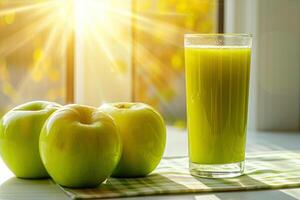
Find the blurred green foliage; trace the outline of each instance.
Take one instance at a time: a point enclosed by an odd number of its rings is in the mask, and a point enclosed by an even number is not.
[[[217,10],[218,12],[217,0],[161,0],[157,1],[151,0],[150,1],[136,0],[136,14],[138,18],[136,21],[136,40],[135,47],[137,56],[135,61],[136,71],[134,79],[135,83],[135,92],[136,100],[148,103],[158,109],[164,116],[167,121],[172,124],[179,127],[185,127],[185,90],[184,67],[184,60],[183,37],[185,33],[211,33],[217,31]]]

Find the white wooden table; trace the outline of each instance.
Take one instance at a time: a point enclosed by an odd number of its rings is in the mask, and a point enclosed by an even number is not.
[[[0,159],[0,200],[4,199],[19,200],[17,199],[26,200],[47,200],[51,199],[66,200],[70,198],[58,187],[49,180],[23,180],[15,178],[12,173],[8,170]],[[201,194],[168,195],[126,198],[126,200],[152,200],[157,199],[162,200],[169,199],[182,200],[189,199],[200,200],[204,199],[215,200],[222,199],[229,200],[241,199],[245,200],[264,199],[270,199],[274,200],[285,199],[289,200],[296,199],[300,199],[300,188],[293,188],[295,189],[272,190],[247,191],[235,192],[224,192]],[[247,148],[247,152],[254,151],[266,151],[278,149],[293,150],[300,150],[300,133],[269,132],[254,132],[248,131]],[[165,156],[180,156],[187,155],[187,136],[185,131],[169,127],[168,130],[166,151],[165,152]]]

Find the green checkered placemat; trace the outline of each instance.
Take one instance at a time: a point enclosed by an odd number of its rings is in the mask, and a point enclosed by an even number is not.
[[[148,176],[143,178],[121,179],[110,178],[106,183],[101,185],[97,188],[91,189],[76,189],[62,188],[72,199],[99,198],[125,197],[136,196],[166,194],[192,193],[199,192],[226,191],[244,190],[265,189],[285,188],[290,187],[300,187],[300,152],[282,151],[273,151],[271,152],[259,152],[261,153],[252,152],[247,155],[246,166],[246,174],[238,178],[222,179],[206,179],[193,177],[189,174],[187,157],[175,158],[164,158],[156,170]]]

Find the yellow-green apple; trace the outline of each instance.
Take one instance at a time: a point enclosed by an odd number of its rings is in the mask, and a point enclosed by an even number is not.
[[[95,187],[107,179],[111,175],[117,164],[121,155],[122,145],[119,131],[113,119],[108,115],[96,108],[87,106],[73,104],[65,106],[53,113],[46,122],[40,134],[40,152],[42,160],[49,174],[55,182],[63,186],[72,188]]]
[[[154,170],[160,162],[164,152],[166,140],[166,130],[164,121],[160,114],[148,105],[141,103],[128,103],[125,102],[121,103],[107,103],[102,105],[100,109],[112,116],[119,128],[123,145],[122,156],[112,176],[117,177],[136,177],[145,176]]]
[[[44,101],[33,101],[15,107],[4,115],[0,122],[0,152],[4,161],[8,167],[17,177],[24,178],[44,178],[49,177],[42,163],[39,152],[39,140],[40,132],[47,118],[56,110],[61,106],[56,103]]]

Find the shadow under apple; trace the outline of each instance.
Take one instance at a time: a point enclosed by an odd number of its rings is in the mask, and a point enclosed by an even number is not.
[[[35,200],[52,199],[65,200],[69,199],[63,191],[54,183],[53,183],[51,179],[22,179],[14,177],[12,177],[0,185],[0,199],[13,200],[19,199],[24,200]]]

